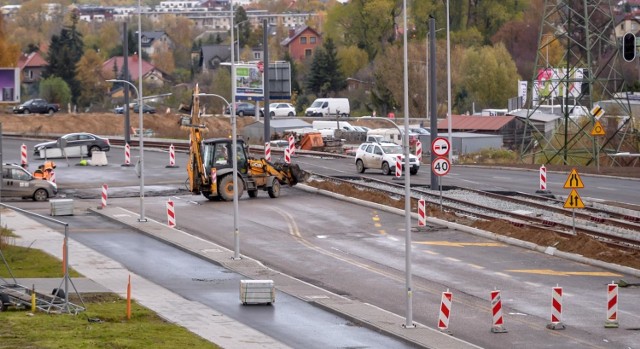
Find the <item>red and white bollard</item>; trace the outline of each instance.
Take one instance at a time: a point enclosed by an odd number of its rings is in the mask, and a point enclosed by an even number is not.
[[[284,153],[284,159],[285,163],[289,164],[291,163],[291,159],[289,151],[289,148],[285,148]]]
[[[288,137],[289,151],[289,152],[292,157],[295,153],[295,139],[293,135],[291,135]]]
[[[416,154],[415,154],[418,159],[418,163],[422,163],[422,144],[418,139],[416,142]]]
[[[551,318],[551,322],[547,326],[548,329],[557,330],[563,330],[566,328],[562,322],[562,291],[563,293],[562,287],[552,287],[552,295]]]
[[[27,168],[28,164],[28,159],[27,146],[24,144],[22,144],[21,147],[21,165],[23,168]]]
[[[265,158],[267,161],[271,161],[271,149],[270,142],[266,142],[264,148]]]
[[[420,226],[426,226],[426,201],[423,199],[419,199],[418,202],[418,213],[419,217],[418,224]]]
[[[165,166],[165,168],[176,168],[179,167],[175,165],[175,148],[173,144],[170,144],[169,151],[169,165]]]
[[[107,184],[103,184],[102,189],[101,204],[101,208],[105,208],[107,205],[107,196],[108,196],[107,192],[108,188]]]
[[[605,324],[605,328],[619,328],[618,317],[618,285],[613,282],[607,285],[607,318]]]
[[[546,190],[547,188],[546,181],[547,183],[547,176],[546,167],[543,165],[542,164],[539,171],[540,183],[540,190]]]
[[[502,312],[502,307],[500,291],[498,290],[491,291],[491,298],[492,320],[492,324],[491,333],[505,333],[508,331],[503,327],[504,323],[504,320]]]
[[[438,321],[438,329],[441,331],[447,331],[448,329],[450,316],[451,312],[452,302],[452,293],[448,290],[442,293],[440,309]]]
[[[172,228],[176,226],[175,210],[174,206],[174,202],[170,200],[168,200],[166,204],[167,208],[167,212],[168,226]]]
[[[127,143],[126,142],[124,149],[124,154],[125,158],[124,163],[122,166],[131,166],[131,158],[130,145]]]
[[[53,170],[50,175],[50,182],[54,183],[55,185],[56,183],[55,173]]]
[[[396,168],[395,177],[401,177],[402,175],[402,157],[399,155],[398,154],[396,161]]]

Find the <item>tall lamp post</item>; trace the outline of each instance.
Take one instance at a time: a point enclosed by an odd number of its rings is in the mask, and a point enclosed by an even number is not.
[[[143,99],[138,89],[135,85],[130,82],[125,80],[115,79],[110,79],[106,82],[118,82],[125,83],[131,86],[136,92],[138,98],[139,120],[139,148],[140,156],[139,154],[140,174],[140,213],[139,222],[146,222],[144,211],[144,170],[143,163],[144,165],[143,157],[144,153],[143,134]],[[139,78],[141,81],[141,74]]]

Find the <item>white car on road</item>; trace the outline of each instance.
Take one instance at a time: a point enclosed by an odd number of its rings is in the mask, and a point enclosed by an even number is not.
[[[289,103],[270,103],[269,106],[269,114],[273,117],[291,117],[296,115],[296,111],[294,106]],[[264,117],[264,108],[260,108],[260,116]]]
[[[378,142],[368,142],[360,145],[356,152],[355,161],[358,173],[364,173],[366,169],[372,169],[370,168],[380,169],[385,176],[395,172],[396,162],[399,155],[404,172],[404,159],[403,150],[401,146],[394,143],[386,142],[376,143]],[[410,154],[409,162],[410,168],[410,174],[414,175],[418,173],[420,163],[415,155]]]

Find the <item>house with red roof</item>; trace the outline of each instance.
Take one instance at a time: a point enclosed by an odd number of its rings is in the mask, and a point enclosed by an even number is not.
[[[18,60],[18,66],[21,72],[21,81],[23,84],[30,85],[35,83],[39,81],[42,77],[42,75],[48,66],[48,62],[44,58],[40,51],[36,51],[28,54],[25,53],[20,56]]]
[[[144,83],[147,84],[157,86],[163,86],[167,79],[167,74],[143,59],[142,62],[142,78]],[[115,79],[121,77],[125,58],[122,56],[114,56],[103,63],[102,72],[105,79]],[[136,54],[128,57],[128,63],[129,75],[132,82],[137,82],[139,78],[139,56]]]
[[[301,61],[313,55],[314,49],[322,44],[322,37],[317,31],[305,25],[298,28],[289,30],[289,37],[285,39],[281,42],[281,46],[285,47],[288,51],[292,59],[296,61]]]

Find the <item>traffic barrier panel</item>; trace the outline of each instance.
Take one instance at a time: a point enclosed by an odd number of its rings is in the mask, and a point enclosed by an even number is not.
[[[170,144],[169,151],[169,165],[165,166],[165,168],[177,168],[180,167],[175,164],[175,148],[173,144]]]
[[[51,171],[50,178],[50,182],[54,183],[55,185],[56,183],[55,172],[53,171]]]
[[[289,151],[289,148],[285,148],[284,153],[284,159],[285,163],[289,164],[291,163],[291,159]]]
[[[419,199],[418,204],[418,212],[419,218],[418,225],[421,226],[426,226],[426,201],[423,199]]]
[[[452,304],[452,293],[448,290],[442,293],[440,309],[438,321],[438,329],[443,332],[448,330]]]
[[[401,177],[402,175],[402,157],[399,155],[398,154],[396,161],[396,169],[395,176],[397,177]]]
[[[107,205],[107,200],[108,192],[107,194],[108,189],[108,185],[107,184],[103,184],[102,189],[101,204],[101,208],[105,208]]]
[[[618,315],[618,285],[613,282],[607,285],[607,318],[605,324],[605,328],[619,328]]]
[[[270,142],[266,142],[265,145],[264,149],[265,155],[264,153],[266,161],[271,161],[271,151]]]
[[[174,203],[172,200],[168,200],[166,205],[167,207],[167,212],[168,226],[172,228],[176,226],[176,221]]]
[[[131,158],[130,145],[127,143],[126,142],[124,149],[124,153],[125,157],[124,164],[120,165],[123,166],[129,167],[127,166],[132,166],[131,162]]]
[[[290,135],[288,139],[289,146],[289,150],[290,156],[293,156],[295,153],[295,137],[292,135]]]
[[[22,144],[21,147],[21,165],[24,169],[25,168],[28,166],[28,159],[27,146],[24,144]]]
[[[551,322],[547,326],[548,329],[557,330],[564,330],[565,326],[562,322],[562,298],[563,292],[562,287],[557,286],[552,288],[552,293],[551,316]]]
[[[418,162],[421,163],[422,163],[422,144],[418,139],[416,142],[416,157],[418,158]]]
[[[540,185],[539,186],[540,190],[545,190],[547,189],[547,185],[546,184],[547,180],[546,167],[543,165],[541,165],[539,172],[540,181]]]
[[[492,320],[492,324],[491,333],[505,333],[508,331],[504,327],[504,320],[503,316],[502,309],[501,295],[500,290],[491,291],[491,298]]]

